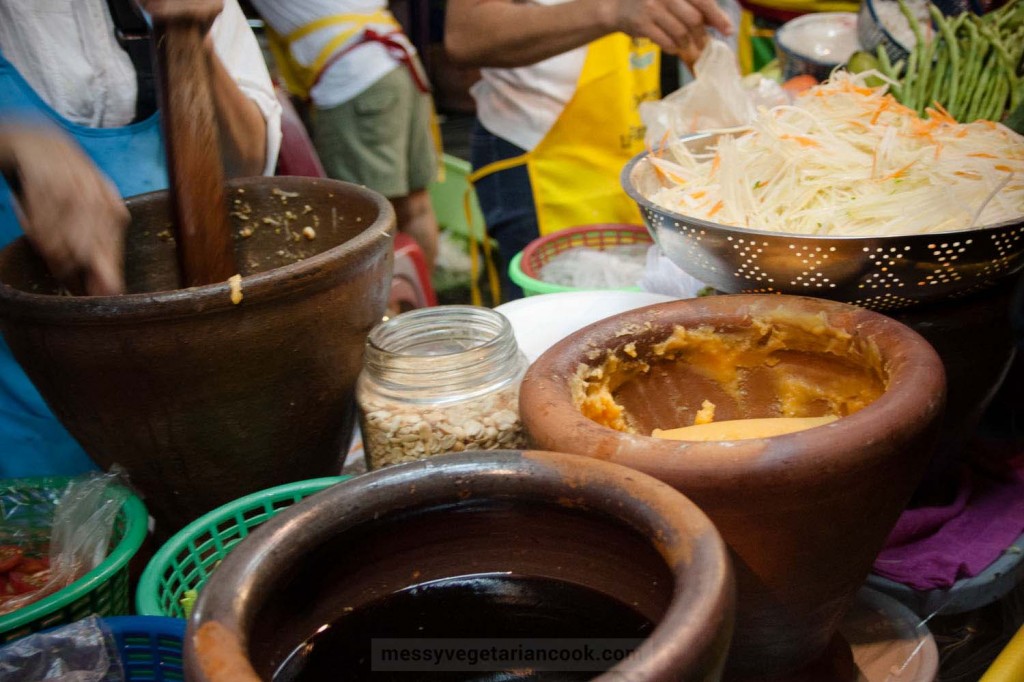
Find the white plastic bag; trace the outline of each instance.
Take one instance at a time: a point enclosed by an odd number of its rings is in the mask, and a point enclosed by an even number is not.
[[[660,147],[664,140],[703,130],[747,125],[755,117],[758,106],[773,106],[789,102],[787,94],[776,82],[756,74],[745,77],[741,76],[736,56],[726,43],[718,39],[711,39],[694,66],[695,79],[658,101],[640,103],[639,113],[647,129],[645,140],[649,148]]]

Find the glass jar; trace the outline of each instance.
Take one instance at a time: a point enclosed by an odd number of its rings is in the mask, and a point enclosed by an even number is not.
[[[401,314],[373,328],[367,339],[364,368],[358,380],[356,397],[361,411],[361,428],[368,469],[373,469],[445,453],[476,449],[515,449],[527,445],[518,412],[519,385],[528,363],[516,342],[509,320],[490,308],[452,305],[418,309]]]

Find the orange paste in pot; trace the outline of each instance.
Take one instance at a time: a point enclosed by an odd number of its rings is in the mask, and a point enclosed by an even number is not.
[[[718,420],[779,418],[840,417],[859,411],[879,397],[885,391],[886,373],[876,347],[869,339],[830,325],[824,314],[795,314],[780,310],[750,319],[747,323],[725,326],[675,327],[667,337],[653,343],[640,341],[638,335],[645,329],[632,329],[620,335],[624,344],[579,365],[570,385],[575,406],[589,419],[619,431],[649,434],[655,429],[671,429]]]

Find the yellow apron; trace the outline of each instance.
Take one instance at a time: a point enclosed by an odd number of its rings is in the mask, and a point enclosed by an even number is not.
[[[468,179],[473,183],[492,173],[525,164],[529,174],[540,234],[544,235],[578,225],[616,222],[641,224],[639,208],[625,193],[620,184],[620,172],[628,160],[644,149],[645,128],[639,114],[639,103],[660,98],[660,52],[655,44],[645,39],[634,39],[622,33],[614,33],[592,42],[589,46],[575,92],[552,128],[534,149],[520,156],[494,162],[473,172]],[[498,281],[490,257],[490,241],[485,236],[483,244],[491,296],[497,306],[500,301]],[[482,298],[478,288],[477,252],[471,229],[470,238],[472,300],[478,306]]]
[[[640,224],[639,209],[621,187],[619,175],[626,162],[644,148],[644,127],[639,114],[639,103],[660,98],[660,52],[652,42],[616,32],[590,44],[575,93],[552,128],[534,149],[521,156],[492,163],[474,172],[469,179],[474,182],[494,172],[525,164],[528,170],[541,234],[545,235],[570,227],[587,224],[617,222]]]
[[[380,42],[392,52],[401,52],[393,55],[408,68],[418,88],[425,93],[430,93],[430,84],[418,61],[403,45],[391,39],[390,34],[378,34],[367,27],[374,25],[387,25],[394,34],[402,31],[401,25],[388,10],[382,9],[369,14],[351,13],[325,16],[302,26],[283,36],[267,26],[267,34],[269,47],[286,90],[293,96],[308,100],[312,89],[327,68],[350,50],[366,42]],[[333,26],[343,27],[339,33],[328,40],[310,64],[304,65],[295,60],[290,48],[292,43],[315,32]],[[431,106],[430,125],[438,164],[438,181],[443,180],[444,170],[442,155],[443,150],[441,134],[436,112]],[[343,47],[358,34],[362,34],[362,39]]]

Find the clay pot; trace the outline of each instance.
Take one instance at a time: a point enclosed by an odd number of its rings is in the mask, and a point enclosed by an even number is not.
[[[184,655],[187,679],[198,682],[269,679],[291,652],[340,616],[358,617],[383,599],[413,585],[424,591],[440,580],[486,574],[558,582],[631,608],[655,625],[632,658],[597,679],[688,681],[719,679],[732,629],[733,583],[725,546],[705,515],[671,487],[624,467],[556,452],[471,451],[390,467],[348,480],[293,506],[262,526],[228,555],[201,592],[187,629]],[[357,638],[437,638],[464,644],[467,638],[506,637],[539,610],[551,616],[550,603],[531,588],[509,590],[497,596],[507,618],[475,622],[493,594],[486,588],[443,601],[446,634],[438,635],[420,610],[356,632]],[[572,617],[584,622],[600,618],[601,608],[589,601],[563,604]],[[484,677],[431,673],[428,665],[400,679],[480,679]],[[338,666],[332,672],[353,680],[369,679],[361,666]],[[546,636],[527,628],[518,641]]]
[[[103,469],[119,463],[142,494],[163,538],[203,513],[247,493],[291,481],[336,473],[353,424],[353,387],[360,368],[365,337],[384,312],[391,270],[394,212],[385,198],[364,188],[338,181],[291,177],[244,178],[228,185],[236,236],[236,259],[242,276],[240,303],[234,304],[228,282],[180,290],[166,191],[127,199],[133,219],[126,242],[127,295],[112,297],[61,297],[43,264],[22,238],[0,253],[0,322],[13,353],[62,423]],[[300,235],[306,225],[314,229],[313,240]]]
[[[943,407],[945,386],[942,362],[925,339],[893,319],[849,305],[810,298],[772,295],[729,295],[669,302],[619,314],[578,331],[551,348],[529,368],[520,393],[520,413],[535,447],[587,455],[635,468],[673,485],[709,515],[731,550],[737,578],[737,623],[729,664],[731,674],[776,676],[796,671],[822,654],[929,461],[937,418]],[[673,441],[648,437],[653,428],[673,428],[691,424],[705,399],[716,404],[715,420],[780,416],[780,386],[793,377],[811,386],[830,384],[835,391],[877,390],[881,393],[867,406],[828,425],[776,437],[720,442]],[[612,371],[612,394],[636,432],[626,434],[584,416],[573,397],[577,372],[603,365],[609,350],[624,363]],[[654,350],[678,328],[708,331],[711,339],[753,340],[754,360],[730,357],[713,343],[671,360]],[[798,386],[787,389],[803,417],[827,413],[826,401],[801,395]],[[719,379],[743,364],[738,392]],[[650,363],[649,369],[637,368],[634,358]]]

